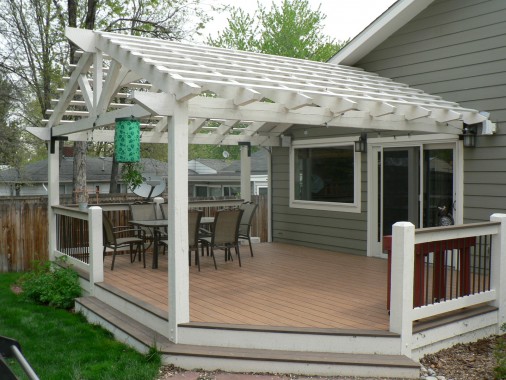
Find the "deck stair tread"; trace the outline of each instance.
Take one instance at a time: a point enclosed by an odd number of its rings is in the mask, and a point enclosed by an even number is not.
[[[117,328],[148,347],[153,346],[155,342],[158,349],[162,354],[231,359],[264,361],[299,362],[334,365],[349,365],[409,368],[418,369],[421,365],[405,356],[397,355],[385,355],[307,352],[300,352],[276,350],[233,348],[179,344],[172,343],[165,337],[135,320],[94,297],[90,296],[77,299],[76,302],[113,325]]]
[[[451,312],[422,320],[413,324],[413,332],[416,333],[442,326],[452,323],[468,319],[469,318],[486,314],[492,312],[497,312],[498,308],[493,306],[487,305],[477,305],[479,306],[470,307],[466,309],[462,309],[457,311]]]

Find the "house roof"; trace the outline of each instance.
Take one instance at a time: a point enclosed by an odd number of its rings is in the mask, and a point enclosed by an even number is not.
[[[259,150],[251,154],[251,174],[267,174],[268,170],[268,158],[269,152],[265,149],[259,149]],[[224,173],[233,174],[240,174],[241,170],[241,165],[240,160],[236,160],[226,167],[221,170],[219,174],[226,174]]]
[[[142,120],[142,142],[164,143],[168,141],[167,127],[171,116],[178,114],[188,118],[189,143],[235,145],[239,142],[249,142],[255,145],[280,146],[280,137],[293,125],[351,128],[351,133],[357,133],[365,129],[429,133],[461,133],[462,123],[476,123],[486,119],[476,110],[464,108],[422,91],[363,70],[327,62],[319,62],[147,38],[69,28],[66,35],[84,51],[57,103],[45,128],[30,128],[31,132],[46,140],[59,136],[68,136],[69,140],[114,141],[114,121],[119,117],[136,117]]]
[[[217,174],[221,170],[230,164],[231,162],[221,159],[198,158],[189,162],[189,168],[193,170],[197,174]]]
[[[48,180],[48,160],[42,160],[28,164],[19,171],[15,169],[4,170],[0,172],[0,182],[46,183]],[[103,158],[88,156],[86,157],[87,179],[88,182],[110,182],[111,169],[112,165],[112,157]],[[143,172],[152,174],[163,177],[167,177],[167,163],[151,159],[142,159],[141,162],[144,168]],[[61,160],[60,173],[60,182],[72,182],[73,178],[73,157],[65,157]]]
[[[332,63],[344,65],[353,65],[369,53],[423,10],[429,6],[434,0],[398,0],[382,14],[371,23],[342,49],[328,61]]]

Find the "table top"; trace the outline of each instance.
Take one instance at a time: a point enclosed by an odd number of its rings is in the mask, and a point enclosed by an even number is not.
[[[154,220],[129,220],[129,223],[135,225],[150,227],[160,227],[167,226],[168,222],[167,220],[163,219],[158,219]]]
[[[129,223],[133,225],[143,226],[148,227],[164,227],[168,225],[168,221],[165,219],[157,219],[153,220],[129,220]],[[201,220],[201,224],[210,224],[214,223],[214,217],[202,217]]]

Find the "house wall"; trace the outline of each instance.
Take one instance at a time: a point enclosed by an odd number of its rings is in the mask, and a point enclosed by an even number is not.
[[[273,148],[272,155],[272,231],[272,237],[274,242],[284,242],[340,252],[366,255],[367,225],[367,218],[366,214],[367,206],[367,186],[366,182],[367,174],[366,155],[362,154],[361,196],[362,212],[358,213],[300,209],[289,207],[289,148]],[[319,138],[322,133],[318,133]]]
[[[478,136],[476,148],[466,148],[464,152],[464,219],[466,223],[489,220],[490,213],[506,211],[506,0],[437,0],[354,66],[364,69],[423,90],[427,92],[459,103],[463,106],[490,112],[490,119],[497,123],[497,134],[492,136]]]

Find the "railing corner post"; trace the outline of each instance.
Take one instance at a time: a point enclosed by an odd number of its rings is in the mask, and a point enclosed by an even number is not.
[[[506,249],[506,214],[501,214],[497,213],[490,216],[490,221],[501,223],[498,234],[492,236],[492,242],[491,259],[492,264],[490,269],[491,273],[491,289],[495,290],[496,294],[496,298],[494,304],[498,309],[498,321],[497,332],[499,335],[501,326],[506,322],[506,257],[504,256]]]
[[[391,287],[390,330],[401,335],[401,354],[411,357],[412,333],[413,288],[414,276],[414,258],[415,228],[413,224],[409,222],[398,222],[393,225],[392,234]]]
[[[89,259],[90,271],[90,294],[94,296],[95,283],[99,282],[103,282],[104,278],[103,261],[103,241],[102,218],[102,208],[98,206],[93,206],[88,209],[89,246],[90,245]]]

